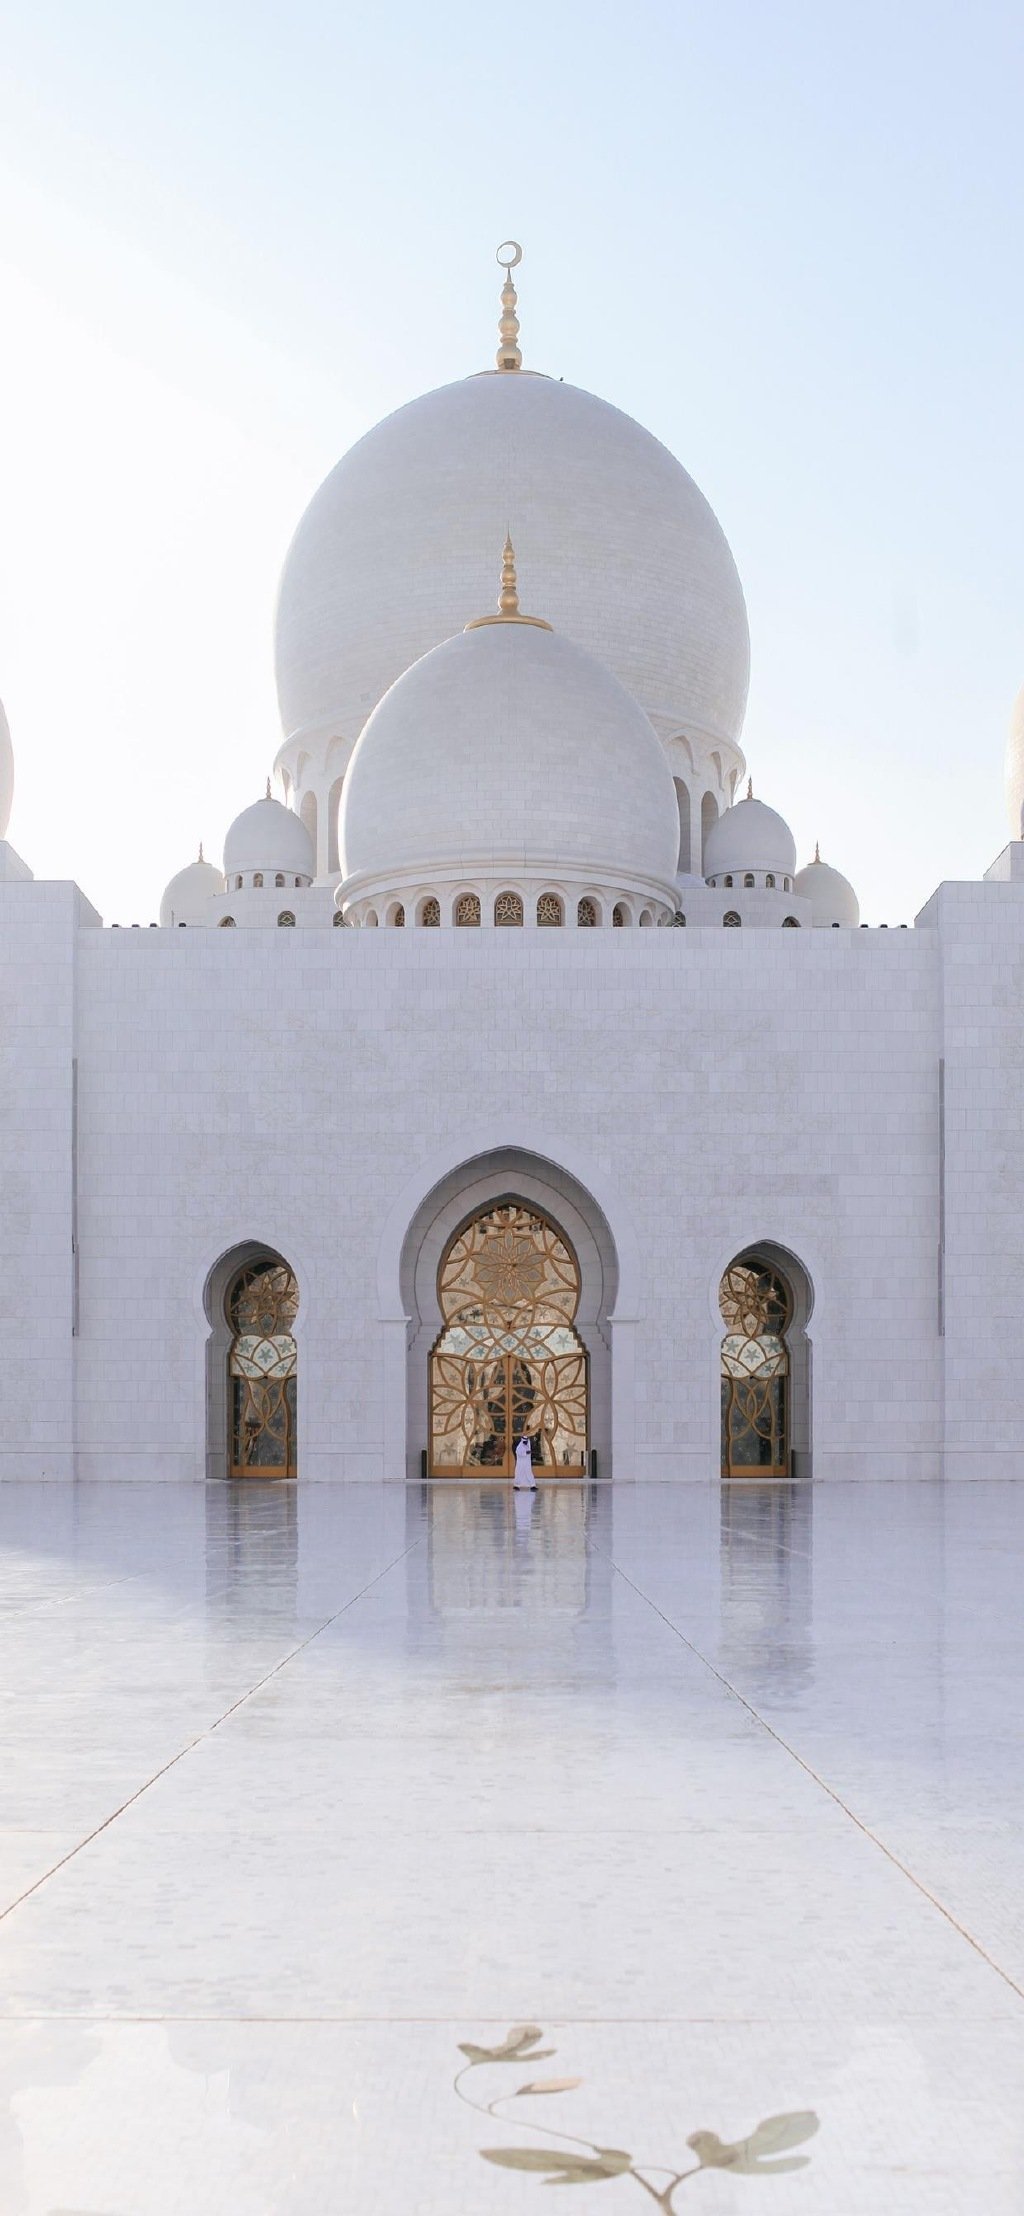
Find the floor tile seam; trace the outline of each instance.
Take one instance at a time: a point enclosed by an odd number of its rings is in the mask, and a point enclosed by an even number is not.
[[[643,1591],[612,1557],[608,1557],[616,1574],[622,1578],[727,1693],[744,1709],[754,1723],[790,1758],[877,1851],[894,1867],[1015,1995],[1024,2002],[1024,1987],[993,1957],[974,1934],[888,1844],[855,1811],[843,1797],[768,1720],[747,1697],[648,1595]]]
[[[281,2027],[407,2028],[508,2027],[511,2009],[498,2016],[470,2007],[465,2010],[440,2016],[421,2014],[374,2015],[370,2014],[208,2013],[184,2012],[105,2014],[93,2011],[78,2013],[33,2010],[24,2014],[0,2011],[0,2031],[6,2026],[74,2024],[131,2027],[175,2025]],[[577,2027],[616,2030],[626,2027],[715,2027],[728,2030],[758,2027],[806,2029],[807,2025],[832,2024],[838,2020],[828,2010],[813,2018],[803,2009],[762,2014],[709,2014],[585,2015],[543,2010],[546,2032],[554,2033]],[[860,2019],[874,2026],[903,2027],[924,2024],[935,2028],[935,2010],[878,2012]],[[958,2011],[957,2025],[996,2025],[1019,2030],[1016,2013]]]
[[[109,1828],[144,1796],[151,1788],[223,1726],[377,1584],[423,1543],[421,1537],[402,1549],[356,1592],[248,1687],[217,1717],[189,1740],[144,1780],[142,1784],[16,1897],[0,1910],[0,1924],[4,1921]]]

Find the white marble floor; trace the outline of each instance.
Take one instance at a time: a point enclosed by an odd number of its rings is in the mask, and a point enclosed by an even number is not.
[[[11,2216],[511,2216],[545,2209],[548,2181],[575,2185],[574,2211],[779,2216],[1019,2216],[1024,2204],[1024,1923],[1021,1900],[1024,1487],[992,1486],[551,1489],[530,1500],[499,1488],[0,1488],[0,2212]]]

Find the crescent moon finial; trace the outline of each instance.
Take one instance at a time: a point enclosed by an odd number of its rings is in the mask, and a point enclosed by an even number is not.
[[[519,324],[517,313],[517,293],[510,274],[522,260],[522,247],[516,240],[503,241],[496,251],[496,260],[506,275],[501,297],[502,312],[499,323],[500,344],[496,359],[499,371],[518,371],[522,365],[522,355],[518,344]]]

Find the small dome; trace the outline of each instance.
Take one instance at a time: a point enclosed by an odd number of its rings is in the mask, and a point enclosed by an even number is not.
[[[235,818],[226,836],[224,850],[224,873],[227,878],[259,872],[272,877],[279,872],[311,881],[315,874],[315,861],[310,836],[302,820],[269,793]]]
[[[354,752],[342,793],[340,841],[345,877],[384,878],[403,871],[450,881],[468,873],[580,873],[657,881],[671,901],[678,842],[677,802],[665,754],[648,718],[609,670],[594,656],[535,622],[515,618],[477,624],[430,651],[394,684],[369,719]]]
[[[794,882],[794,891],[811,902],[811,922],[814,927],[830,927],[835,924],[855,929],[860,921],[859,901],[851,884],[839,871],[821,860],[817,849],[814,860],[799,871]]]
[[[167,886],[160,902],[159,921],[162,926],[197,925],[209,922],[209,901],[225,889],[222,873],[205,860],[200,846],[199,858],[177,873]]]
[[[5,838],[10,817],[14,790],[14,760],[9,726],[3,707],[0,702],[0,838]]]
[[[1020,840],[1024,833],[1024,719],[1024,687],[1014,702],[1005,754],[1005,789],[1007,810],[1013,839]]]
[[[704,873],[706,878],[748,871],[794,874],[796,866],[796,847],[791,831],[779,814],[749,794],[730,808],[710,828],[705,844]]]

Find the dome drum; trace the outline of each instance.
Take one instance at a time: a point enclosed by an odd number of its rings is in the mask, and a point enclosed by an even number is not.
[[[486,929],[516,922],[529,929],[558,925],[568,928],[611,927],[618,911],[618,925],[671,925],[677,904],[662,880],[634,876],[625,884],[619,873],[568,872],[562,864],[543,872],[542,857],[530,856],[530,875],[524,874],[522,854],[503,869],[498,857],[489,857],[481,871],[461,871],[449,878],[412,869],[376,878],[368,874],[344,881],[334,897],[347,925],[355,928],[400,922],[453,928],[472,923]]]

